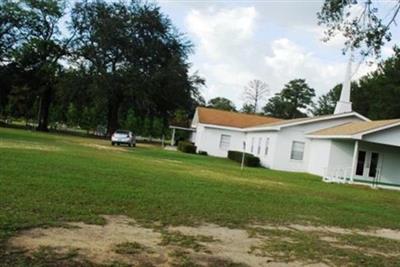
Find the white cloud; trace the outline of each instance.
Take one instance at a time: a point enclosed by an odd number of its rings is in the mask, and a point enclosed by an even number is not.
[[[252,79],[260,79],[268,83],[273,93],[277,92],[282,89],[284,85],[292,79],[304,78],[310,86],[314,88],[318,95],[325,93],[334,86],[343,80],[346,67],[346,57],[341,56],[340,47],[336,48],[342,40],[328,47],[320,43],[321,29],[316,26],[306,25],[301,26],[297,25],[289,27],[304,34],[298,43],[294,41],[295,37],[288,32],[278,30],[263,19],[257,8],[237,6],[228,8],[217,8],[213,7],[191,10],[186,17],[185,24],[189,34],[196,44],[196,54],[193,58],[193,70],[199,70],[200,74],[206,78],[207,86],[203,92],[207,99],[218,96],[226,97],[234,101],[236,105],[240,107],[242,103],[241,97],[244,86]],[[362,65],[354,77],[359,77],[375,67]],[[324,53],[329,55],[324,57]]]
[[[307,51],[303,48],[288,39],[283,38],[272,42],[272,55],[266,56],[265,61],[267,67],[270,71],[270,78],[273,83],[277,85],[281,85],[278,89],[282,88],[283,84],[284,84],[293,79],[300,78],[306,79],[307,83],[316,90],[317,95],[325,93],[335,85],[343,81],[347,63],[342,60],[335,62],[325,62],[312,53]],[[358,67],[358,62],[353,63],[354,79],[358,78],[375,69],[376,68],[376,64],[369,65],[363,64]]]
[[[254,23],[256,16],[256,12],[254,7],[247,7],[243,8],[237,8],[218,10],[210,7],[207,11],[191,10],[186,20],[189,32],[196,36],[199,40],[200,45],[199,48],[208,56],[216,60],[225,59],[221,57],[226,55],[225,51],[228,49],[241,49],[243,44],[250,40],[253,34],[254,27]]]
[[[290,80],[298,78],[305,78],[308,83],[320,93],[325,91],[333,86],[334,81],[340,81],[344,74],[345,65],[342,63],[333,63],[329,64],[325,63],[320,60],[310,52],[305,51],[305,49],[285,38],[273,41],[271,45],[272,49],[272,54],[268,56],[265,56],[265,63],[270,72],[270,79],[275,82],[273,83],[279,86],[278,89],[282,88],[282,85]]]
[[[250,54],[254,53],[253,47],[249,46],[254,38],[255,23],[257,16],[256,11],[254,7],[236,7],[238,8],[220,9],[210,8],[206,10],[194,10],[190,11],[186,19],[186,23],[190,34],[194,36],[198,41],[198,45],[196,50],[195,67],[199,69],[201,74],[206,78],[208,87],[204,92],[207,99],[218,96],[224,96],[230,98],[238,104],[243,86],[250,80],[256,77],[254,72],[246,67],[243,61],[246,57],[251,58]]]

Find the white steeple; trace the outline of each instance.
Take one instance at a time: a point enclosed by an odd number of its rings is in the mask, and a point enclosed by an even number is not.
[[[351,87],[352,67],[353,55],[351,51],[349,60],[347,66],[345,76],[345,80],[344,80],[341,92],[340,99],[337,103],[335,109],[334,114],[338,114],[352,112],[352,104],[350,100],[351,91]]]

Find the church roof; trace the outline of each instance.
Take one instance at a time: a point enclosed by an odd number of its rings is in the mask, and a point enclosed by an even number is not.
[[[393,126],[400,125],[400,119],[394,119],[390,120],[381,120],[362,122],[354,122],[348,123],[333,127],[324,129],[314,132],[310,133],[309,136],[321,136],[319,137],[329,136],[333,137],[338,136],[352,136],[358,134],[364,134],[371,131],[375,131],[387,128]]]
[[[200,123],[230,127],[241,128],[245,128],[250,127],[284,121],[284,120],[268,116],[257,115],[226,111],[210,108],[198,107],[196,112],[198,116],[198,120]]]
[[[293,119],[285,120],[267,124],[261,125],[257,125],[253,127],[249,128],[249,130],[271,129],[273,128],[278,129],[284,127],[297,126],[295,125],[307,124],[322,121],[331,120],[339,118],[354,116],[359,118],[361,120],[365,121],[369,121],[369,119],[356,112],[348,112],[350,113],[346,113],[334,114],[317,116],[313,117],[309,117]]]

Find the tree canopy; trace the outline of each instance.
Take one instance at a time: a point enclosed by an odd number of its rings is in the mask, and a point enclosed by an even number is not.
[[[271,116],[286,119],[291,119],[295,118],[304,117],[308,115],[306,113],[312,104],[313,98],[315,95],[315,90],[308,85],[304,79],[294,79],[285,85],[282,91],[276,94],[271,98],[269,99],[268,103],[264,106],[263,110],[265,114]]]
[[[396,24],[396,19],[400,11],[400,1],[392,1],[386,4],[386,9],[383,13],[378,7],[378,3],[382,3],[382,1],[377,1],[369,0],[361,2],[350,0],[325,0],[321,10],[318,14],[319,25],[320,24],[326,27],[325,36],[324,40],[328,41],[338,34],[342,34],[345,38],[344,51],[349,50],[359,50],[363,56],[373,55],[377,57],[381,56],[381,51],[384,44],[392,39],[391,27]]]
[[[162,13],[156,4],[136,0],[127,2],[111,2],[100,0],[76,2],[66,15],[65,3],[59,0],[31,0],[11,1],[6,0],[1,2],[0,17],[0,75],[6,86],[0,93],[0,113],[4,116],[24,117],[26,119],[35,119],[38,113],[37,126],[39,130],[47,130],[49,124],[66,124],[93,130],[99,125],[106,126],[108,134],[123,125],[133,125],[132,120],[136,121],[137,126],[152,132],[152,128],[166,128],[169,120],[173,118],[178,109],[192,115],[197,105],[206,105],[198,89],[206,82],[197,73],[190,75],[188,57],[193,51],[193,46],[186,36],[176,30],[169,18]],[[65,14],[67,18],[69,33],[60,32],[61,19]]]
[[[379,64],[378,69],[367,75],[362,77],[358,82],[353,82],[351,86],[351,100],[353,104],[353,110],[354,110],[371,119],[383,119],[400,118],[400,50],[395,48],[395,53],[396,54]],[[313,112],[316,115],[332,114],[336,104],[340,96],[341,85],[337,85],[326,94],[320,97]]]
[[[236,108],[233,102],[230,100],[226,98],[222,97],[215,97],[217,98],[210,99],[207,104],[208,107],[222,110],[231,111],[236,111]]]

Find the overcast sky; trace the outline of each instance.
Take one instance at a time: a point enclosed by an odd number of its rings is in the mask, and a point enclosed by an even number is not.
[[[296,78],[304,78],[316,91],[318,95],[325,93],[335,85],[342,82],[345,68],[348,58],[341,53],[343,42],[342,38],[337,38],[329,43],[322,43],[323,30],[317,24],[316,12],[321,8],[323,1],[313,0],[303,1],[287,0],[220,1],[158,0],[163,12],[167,14],[180,31],[186,33],[188,37],[195,45],[195,51],[189,60],[193,63],[192,71],[199,71],[200,75],[206,79],[207,86],[201,90],[206,100],[219,96],[228,97],[240,108],[243,102],[242,97],[243,88],[251,79],[259,79],[265,81],[270,87],[272,94],[280,91],[285,83]],[[393,42],[387,45],[383,52],[385,58],[392,53],[391,47],[399,40],[396,33]],[[355,78],[366,73],[375,67],[366,65],[361,66]],[[381,2],[388,6],[391,1]]]

